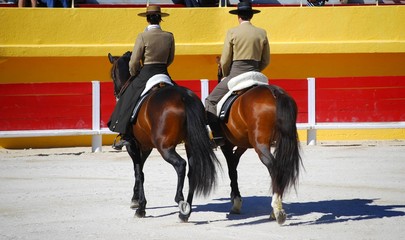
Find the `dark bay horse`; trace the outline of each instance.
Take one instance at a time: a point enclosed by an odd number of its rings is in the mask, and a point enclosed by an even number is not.
[[[182,221],[187,221],[191,213],[191,206],[194,194],[208,195],[214,186],[216,179],[216,168],[219,162],[211,147],[210,141],[205,123],[205,111],[202,103],[198,96],[188,89],[177,85],[173,86],[168,85],[152,91],[142,104],[132,128],[133,139],[127,149],[134,165],[135,179],[131,208],[136,210],[135,216],[140,217],[145,217],[146,200],[144,190],[144,179],[143,166],[152,149],[156,148],[163,158],[174,167],[178,177],[175,202],[179,204],[179,216]],[[130,78],[128,67],[131,53],[127,53],[120,57],[114,57],[109,54],[109,59],[112,64],[111,74],[114,84],[115,95],[118,96],[122,88]],[[188,175],[189,187],[187,201],[184,201],[183,188],[186,172],[186,162],[176,151],[176,146],[184,141],[189,167]],[[165,176],[161,176],[163,185]]]
[[[241,155],[249,148],[253,148],[258,155],[261,161],[266,167],[271,177],[272,183],[271,185],[273,193],[271,207],[272,205],[273,211],[270,217],[277,220],[278,224],[283,224],[286,219],[286,214],[282,207],[282,198],[286,189],[297,184],[301,162],[298,137],[296,125],[297,113],[297,105],[293,98],[288,95],[284,90],[278,87],[270,85],[261,85],[249,89],[236,99],[231,108],[227,122],[221,122],[221,127],[224,133],[226,139],[225,144],[221,149],[226,159],[228,167],[228,172],[231,182],[231,200],[233,204],[231,213],[240,213],[242,202],[241,195],[239,191],[237,179],[238,177],[237,168]]]

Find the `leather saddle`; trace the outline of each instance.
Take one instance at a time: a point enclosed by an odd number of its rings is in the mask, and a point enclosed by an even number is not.
[[[144,101],[149,95],[151,92],[166,85],[171,85],[172,87],[173,83],[171,81],[170,77],[165,74],[157,74],[153,76],[147,81],[145,88],[141,94],[141,95],[132,113],[130,120],[131,123],[134,123],[136,119],[141,106]]]
[[[229,91],[224,96],[217,104],[217,115],[221,121],[227,121],[229,115],[229,111],[232,105],[236,99],[249,89],[255,86],[262,85],[269,85],[267,77],[263,74],[259,72],[251,71],[239,75],[231,79],[228,83],[228,87]]]

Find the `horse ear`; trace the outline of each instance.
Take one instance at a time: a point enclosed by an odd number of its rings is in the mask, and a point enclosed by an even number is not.
[[[110,63],[114,63],[115,58],[110,54],[112,53],[108,53],[108,56]]]

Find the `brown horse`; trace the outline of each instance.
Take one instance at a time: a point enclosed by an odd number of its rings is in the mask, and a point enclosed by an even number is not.
[[[301,162],[298,137],[296,125],[297,111],[297,106],[295,101],[282,89],[278,87],[270,85],[261,85],[249,89],[236,99],[230,110],[227,122],[221,122],[221,128],[226,139],[225,144],[221,149],[226,159],[231,183],[231,200],[233,204],[231,213],[240,213],[242,201],[238,186],[237,177],[237,168],[241,155],[249,148],[254,148],[261,161],[266,167],[271,177],[273,194],[271,206],[273,207],[271,218],[276,219],[279,224],[283,224],[286,218],[286,214],[282,207],[282,199],[284,191],[289,187],[295,185],[298,179]],[[274,152],[270,150],[274,147]]]
[[[219,163],[212,149],[205,123],[205,111],[201,100],[190,90],[180,86],[167,86],[153,90],[145,99],[132,126],[133,139],[127,149],[134,165],[135,179],[131,208],[136,210],[136,217],[145,217],[146,200],[144,190],[144,179],[143,166],[152,149],[156,148],[163,158],[174,167],[178,176],[177,187],[175,202],[179,204],[179,216],[182,221],[187,221],[191,213],[191,206],[194,194],[208,195],[215,183],[216,177],[216,168]],[[113,57],[109,53],[109,59],[112,64],[111,74],[115,88],[115,95],[119,96],[121,89],[129,79],[128,65],[130,58],[130,52],[120,57]],[[182,194],[186,170],[186,162],[176,151],[176,146],[184,141],[189,167],[188,177],[189,181],[189,190],[186,203]],[[163,180],[166,176],[161,176]]]

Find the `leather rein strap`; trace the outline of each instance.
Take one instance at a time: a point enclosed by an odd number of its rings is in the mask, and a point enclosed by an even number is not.
[[[125,91],[133,80],[135,79],[135,76],[130,76],[128,80],[125,83],[120,90],[121,91],[117,94],[117,98],[120,98]]]

